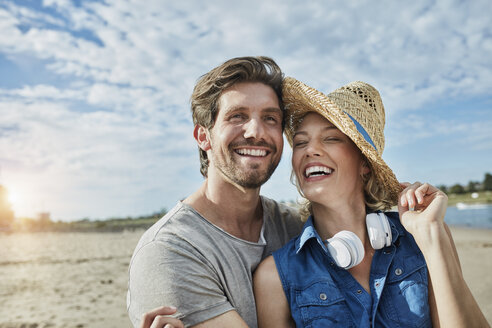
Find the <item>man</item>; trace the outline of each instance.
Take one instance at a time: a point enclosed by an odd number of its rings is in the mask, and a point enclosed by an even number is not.
[[[199,189],[177,205],[143,235],[136,248],[129,269],[128,311],[133,324],[137,326],[144,313],[162,305],[175,305],[178,309],[177,317],[187,326],[204,327],[257,327],[257,322],[252,283],[252,273],[260,261],[300,232],[302,225],[297,212],[260,195],[260,188],[269,178],[279,163],[283,147],[282,131],[284,118],[281,97],[283,75],[279,67],[272,59],[265,57],[243,57],[229,60],[201,77],[194,88],[191,104],[194,124],[194,136],[198,144],[200,155],[201,172],[205,180]]]

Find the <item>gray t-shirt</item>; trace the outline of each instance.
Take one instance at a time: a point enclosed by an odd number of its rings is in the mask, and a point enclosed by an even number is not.
[[[258,243],[246,241],[235,237],[209,222],[190,206],[181,202],[143,234],[135,250],[129,267],[129,285],[127,297],[128,312],[134,326],[138,326],[143,313],[163,305],[172,305],[178,308],[178,317],[188,326],[195,325],[231,310],[236,310],[250,327],[257,327],[256,312],[252,284],[252,274],[259,262],[301,232],[302,224],[296,210],[262,196],[263,216],[263,236]]]

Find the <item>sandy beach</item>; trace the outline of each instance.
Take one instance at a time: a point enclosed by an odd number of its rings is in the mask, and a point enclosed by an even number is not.
[[[479,230],[475,229],[450,227],[452,232],[458,252],[463,273],[466,281],[487,319],[489,323],[492,323],[492,230],[488,229]]]
[[[21,233],[0,235],[0,328],[23,327],[27,328],[58,327],[131,327],[126,311],[127,270],[132,252],[143,231],[113,233]],[[458,250],[465,278],[488,320],[492,323],[492,242],[492,230],[482,230],[451,227]]]

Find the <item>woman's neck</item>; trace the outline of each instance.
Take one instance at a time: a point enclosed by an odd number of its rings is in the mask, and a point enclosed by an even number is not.
[[[337,206],[328,206],[318,203],[313,203],[312,205],[315,228],[322,239],[328,239],[340,231],[345,230],[351,231],[357,234],[364,244],[367,236],[365,221],[366,213],[365,203],[360,201],[335,204]]]

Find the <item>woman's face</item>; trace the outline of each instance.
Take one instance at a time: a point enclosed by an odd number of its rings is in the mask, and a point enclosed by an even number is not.
[[[306,198],[313,202],[325,204],[334,204],[341,201],[355,199],[363,199],[363,186],[362,175],[369,172],[369,168],[364,163],[363,157],[360,151],[350,139],[325,118],[316,113],[308,113],[293,136],[293,149],[292,164],[300,188]]]

